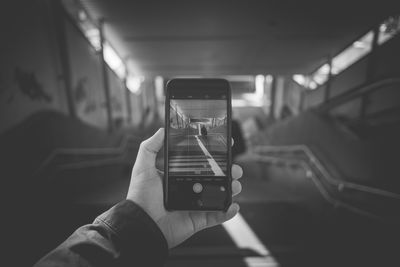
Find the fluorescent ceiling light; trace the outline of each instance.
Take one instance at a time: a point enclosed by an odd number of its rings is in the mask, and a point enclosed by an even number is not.
[[[124,65],[122,60],[121,59],[115,51],[108,43],[104,43],[103,47],[104,51],[103,50],[104,55],[104,59],[110,68],[116,73],[119,78],[123,79],[125,75],[125,65]]]
[[[296,75],[292,75],[294,76],[292,77],[294,81],[295,81],[299,84],[305,87],[306,87],[306,79],[304,75],[298,74],[294,74]]]
[[[162,100],[164,96],[164,81],[163,77],[159,76],[155,77],[155,82],[156,96],[158,100]]]
[[[78,16],[81,21],[85,21],[87,19],[87,15],[85,11],[84,10],[80,10],[78,14]]]
[[[141,85],[144,80],[144,78],[145,77],[141,76],[128,75],[126,79],[126,87],[127,87],[129,91],[135,94],[139,94],[140,92]]]
[[[246,100],[242,99],[232,99],[232,106],[235,107],[244,107],[248,106],[248,102]]]
[[[257,75],[255,79],[255,88],[256,90],[254,95],[258,98],[262,98],[262,97],[264,93],[264,88],[265,76],[263,75]]]
[[[95,49],[97,51],[99,51],[101,49],[100,38],[100,33],[98,29],[96,28],[92,28],[85,31],[85,34],[91,44]]]

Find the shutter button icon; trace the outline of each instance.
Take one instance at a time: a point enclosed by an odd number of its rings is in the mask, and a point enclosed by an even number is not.
[[[202,192],[203,188],[203,186],[199,183],[195,183],[193,186],[193,190],[195,193],[199,193]]]

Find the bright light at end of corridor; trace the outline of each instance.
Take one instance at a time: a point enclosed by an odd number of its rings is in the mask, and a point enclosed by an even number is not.
[[[232,106],[235,107],[244,107],[248,106],[248,102],[246,100],[242,99],[232,99]]]
[[[263,104],[264,89],[265,81],[265,76],[263,75],[258,75],[256,76],[255,77],[255,92],[253,93],[246,93],[242,94],[242,98],[247,102],[245,106],[262,106]]]
[[[272,83],[273,79],[273,76],[271,75],[266,75],[265,80],[266,83],[268,84]]]
[[[164,80],[162,76],[158,76],[156,77],[154,83],[155,81],[156,96],[158,100],[163,101],[164,95]]]
[[[257,97],[262,97],[264,93],[264,86],[265,76],[263,75],[257,75],[255,79],[255,89],[256,89],[255,93]]]

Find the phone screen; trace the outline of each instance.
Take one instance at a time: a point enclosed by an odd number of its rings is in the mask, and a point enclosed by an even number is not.
[[[210,177],[208,176],[222,177],[226,176],[227,162],[227,101],[222,99],[176,99],[172,96],[170,103],[170,111],[169,115],[170,123],[168,161],[169,175],[177,177]]]
[[[167,151],[166,166],[167,176],[166,205],[172,209],[188,209],[221,210],[227,208],[231,200],[230,175],[230,96],[229,85],[223,87],[226,83],[217,83],[213,80],[203,81],[193,81],[175,82],[175,84],[182,84],[182,86],[171,86],[168,91],[168,99],[166,108],[167,140]],[[207,84],[202,88],[201,84]]]

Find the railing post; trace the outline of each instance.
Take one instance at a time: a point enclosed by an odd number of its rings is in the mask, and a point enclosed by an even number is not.
[[[367,64],[368,64],[367,67],[366,80],[369,84],[375,80],[375,74],[377,61],[376,54],[378,45],[379,31],[379,26],[378,26],[373,29],[373,37],[371,51]],[[366,92],[361,98],[360,112],[359,116],[361,119],[365,117],[369,100],[369,96]]]
[[[64,20],[66,15],[60,2],[55,0],[53,3],[53,7],[55,11],[56,16],[55,21],[56,19],[56,35],[61,64],[62,73],[62,77],[64,84],[66,95],[68,110],[70,116],[74,118],[77,117],[73,95],[72,89],[71,78],[71,69],[69,57],[65,27]]]
[[[108,128],[109,132],[112,132],[114,127],[113,128],[112,114],[112,110],[110,93],[109,82],[108,78],[107,65],[104,58],[104,19],[100,19],[99,23],[100,39],[100,48],[101,48],[100,52],[102,65],[103,79],[103,84],[105,96],[105,102],[106,106],[107,118]]]
[[[299,112],[301,112],[305,110],[304,106],[306,95],[306,90],[304,89],[302,89],[300,93],[299,108]]]
[[[324,99],[324,103],[328,102],[331,94],[331,87],[332,69],[332,58],[330,55],[328,58],[328,63],[329,69],[328,78],[326,82],[325,91]]]
[[[123,81],[125,92],[125,96],[127,111],[127,120],[130,125],[132,122],[132,106],[130,92],[126,85],[126,79],[125,77]]]
[[[369,95],[370,94],[366,93],[365,94],[361,96],[360,112],[359,116],[362,120],[365,117],[368,104],[369,104]]]
[[[273,120],[275,120],[275,114],[276,96],[277,78],[277,77],[278,76],[274,75],[272,80],[270,94],[270,103],[269,117]]]
[[[375,75],[377,60],[376,54],[378,45],[379,31],[379,27],[375,27],[373,30],[373,38],[371,46],[371,51],[368,59],[367,66],[366,81],[369,83],[373,82],[375,77],[374,78]]]

